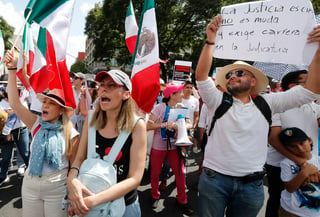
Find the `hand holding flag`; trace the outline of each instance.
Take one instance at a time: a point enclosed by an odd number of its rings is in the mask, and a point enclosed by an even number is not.
[[[74,4],[74,0],[30,0],[25,11],[25,16],[27,16],[27,21],[30,25],[33,22],[39,23],[40,27],[37,44],[34,48],[34,59],[33,66],[27,67],[27,74],[30,73],[30,84],[36,93],[42,92],[46,89],[62,89],[64,94],[64,99],[66,103],[66,106],[75,108],[76,107],[72,89],[72,85],[66,63],[66,50],[73,8]],[[29,37],[29,42],[32,43],[32,38]],[[31,59],[29,54],[29,64],[31,64]]]

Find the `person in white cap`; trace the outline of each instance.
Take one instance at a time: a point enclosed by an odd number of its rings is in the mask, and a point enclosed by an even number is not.
[[[216,82],[230,93],[233,100],[233,104],[222,117],[217,120],[211,134],[208,137],[208,141],[205,148],[203,167],[198,186],[199,193],[198,208],[200,217],[223,217],[226,213],[226,217],[256,217],[263,204],[264,198],[263,180],[265,163],[267,154],[269,123],[253,101],[251,95],[256,95],[263,91],[268,85],[268,79],[261,71],[242,61],[238,61],[220,69],[217,74]],[[287,91],[271,94],[265,94],[261,96],[273,113],[281,112],[310,102],[320,97],[320,77],[317,73],[320,69],[320,44],[309,68],[309,74],[305,86],[298,86]],[[222,21],[221,15],[216,15],[206,28],[207,40],[199,59],[196,71],[197,86],[201,96],[208,109],[209,116],[213,117],[216,109],[221,103],[223,95],[215,86],[212,80],[208,75],[212,62],[216,35]],[[316,26],[309,35],[307,43],[320,43],[320,26]]]
[[[67,210],[62,208],[62,200],[66,194],[66,186],[65,185],[69,166],[69,162],[73,162],[79,141],[79,134],[73,127],[69,117],[73,112],[73,108],[66,106],[64,97],[61,89],[55,89],[45,93],[38,94],[38,98],[42,103],[42,107],[41,116],[34,114],[25,107],[20,102],[16,85],[17,59],[12,51],[7,51],[4,61],[8,70],[8,91],[9,103],[19,117],[31,131],[33,136],[30,149],[31,151],[29,165],[24,176],[22,188],[22,204],[23,208],[22,213],[22,217],[63,217],[67,216]]]
[[[125,73],[119,70],[112,70],[110,71],[101,71],[96,75],[95,80],[99,85],[98,93],[99,101],[92,115],[92,120],[86,119],[83,128],[83,132],[75,161],[72,165],[67,182],[69,197],[72,206],[69,210],[69,215],[84,215],[88,213],[90,209],[113,200],[123,197],[126,205],[125,210],[124,217],[141,217],[137,188],[140,184],[144,172],[146,153],[146,129],[145,122],[140,118],[134,126],[133,124],[135,117],[135,103],[131,95],[132,87],[130,79]],[[77,178],[80,166],[86,158],[87,154],[88,140],[88,126],[96,126],[96,152],[101,159],[108,154],[116,139],[122,130],[124,130],[131,133],[125,142],[118,157],[114,163],[117,175],[117,183],[109,188],[93,195]]]

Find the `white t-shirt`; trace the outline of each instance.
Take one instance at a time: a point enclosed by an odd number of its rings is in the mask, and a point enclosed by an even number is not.
[[[200,116],[198,126],[199,128],[203,128],[207,130],[206,131],[208,130],[208,126],[210,119],[210,117],[208,115],[207,107],[204,103],[202,106],[202,108],[200,114]]]
[[[301,187],[293,193],[289,193],[286,189],[281,192],[281,197],[280,201],[282,208],[289,212],[302,217],[320,217],[320,183],[309,183],[307,186]],[[286,158],[280,163],[281,169],[281,178],[283,182],[288,182],[292,180],[300,171],[300,167],[290,160]],[[314,157],[306,162],[315,165],[319,170],[320,168],[319,161],[319,157]]]
[[[269,125],[267,121],[259,109],[257,108],[252,100],[248,103],[244,104],[239,100],[233,97],[233,104],[229,110],[220,118],[216,121],[215,126],[210,136],[208,136],[208,142],[206,146],[203,165],[204,166],[223,174],[233,176],[244,176],[257,171],[262,171],[267,157],[267,149]],[[320,95],[315,94],[301,86],[297,86],[287,91],[271,94],[262,95],[270,107],[272,113],[278,113],[312,101],[320,97]],[[209,78],[205,81],[197,81],[197,86],[204,103],[207,105],[209,117],[212,117],[217,107],[221,104],[223,93],[216,88],[214,82]]]
[[[318,156],[318,123],[317,119],[320,118],[320,106],[312,102],[301,106],[300,107],[291,109],[284,112],[273,115],[272,120],[272,126],[280,126],[282,130],[289,127],[297,127],[301,129],[312,139],[313,143],[313,148],[312,152],[314,156]],[[277,167],[280,167],[280,162],[286,158],[270,145],[268,147],[267,164]]]
[[[192,126],[193,124],[194,116],[194,112],[199,112],[199,100],[193,96],[191,95],[189,99],[184,99],[183,97],[182,102],[182,104],[186,107],[188,108],[189,112],[189,116]]]
[[[66,157],[66,151],[64,135],[63,134],[63,139],[62,152],[63,152],[62,159],[62,167],[63,169],[68,168],[69,164],[69,162]],[[44,162],[42,171],[42,175],[46,175],[57,172],[56,171],[56,170],[49,166],[45,160]],[[33,135],[35,130],[39,125],[39,121],[41,117],[39,116],[37,116],[37,119],[34,125],[32,126],[31,131],[32,135]],[[71,140],[75,137],[79,135],[78,131],[76,129],[72,128],[71,134],[70,136]],[[30,152],[32,153],[33,144],[34,140],[32,140],[30,148]],[[61,132],[63,133],[63,131]],[[31,157],[31,154],[30,155]]]

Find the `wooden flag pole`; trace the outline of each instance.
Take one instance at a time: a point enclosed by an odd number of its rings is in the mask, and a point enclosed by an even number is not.
[[[24,27],[28,20],[32,12],[32,9],[31,9],[28,14],[25,20],[24,21],[23,25],[21,27],[15,40],[11,48],[12,51],[16,45],[18,41],[19,37],[21,34],[24,28]]]

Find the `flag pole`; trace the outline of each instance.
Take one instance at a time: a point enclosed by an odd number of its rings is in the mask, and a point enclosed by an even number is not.
[[[11,50],[13,50],[17,43],[19,38],[19,36],[22,32],[24,28],[24,27],[28,20],[32,12],[32,9],[31,9],[28,14],[25,20],[24,21],[23,25],[21,27],[15,40],[11,48]]]

